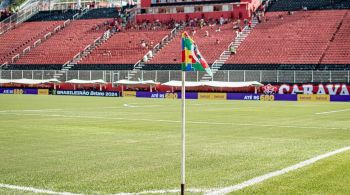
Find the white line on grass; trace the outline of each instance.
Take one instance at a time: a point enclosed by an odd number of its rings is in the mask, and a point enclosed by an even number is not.
[[[151,108],[160,107],[164,107],[168,105],[148,105],[150,104],[146,105],[139,105],[135,103],[130,104],[130,103],[128,104],[123,104],[124,107],[137,108]]]
[[[317,156],[307,160],[291,166],[277,171],[271,172],[261,176],[256,177],[242,183],[235,185],[222,188],[218,190],[214,190],[206,194],[208,195],[212,195],[227,194],[234,191],[240,190],[242,189],[264,181],[273,177],[279,176],[287,173],[301,168],[312,164],[318,161],[329,157],[346,151],[350,150],[350,146],[348,146],[328,153]]]
[[[64,109],[38,109],[36,110],[0,110],[1,113],[12,112],[51,112],[60,111]]]
[[[181,123],[181,121],[179,120],[174,120],[156,119],[134,118],[111,117],[97,116],[85,116],[73,115],[51,114],[46,114],[32,113],[34,114],[28,113],[29,114],[23,113],[0,113],[1,114],[12,114],[16,115],[33,116],[53,117],[74,118],[98,119],[112,120],[131,121],[139,121],[154,122],[175,123]],[[347,128],[324,127],[309,126],[305,126],[283,125],[275,125],[263,124],[241,123],[233,123],[219,122],[197,121],[186,121],[187,124],[197,124],[216,125],[220,125],[245,126],[264,127],[268,127],[289,128],[310,129],[316,129],[337,130],[350,130]]]
[[[150,194],[165,194],[174,193],[178,193],[181,191],[178,189],[169,189],[165,190],[150,190],[139,192],[132,193],[124,192],[113,194],[114,195],[133,195]],[[188,188],[190,189],[186,189],[186,192],[197,193],[205,193],[209,192],[209,190],[199,189],[194,189]]]
[[[350,111],[350,109],[345,109],[341,110],[337,110],[325,112],[314,113],[317,115],[329,114],[333,113],[342,112]]]
[[[33,188],[34,187],[17,186],[18,185],[1,184],[0,182],[0,188],[4,188],[16,190],[23,191],[38,193],[46,194],[61,195],[81,195],[83,194],[78,194],[67,192],[57,192],[49,190]]]
[[[288,167],[277,171],[271,172],[261,176],[256,177],[236,185],[226,187],[222,188],[210,189],[187,189],[186,191],[194,193],[204,193],[208,195],[216,195],[227,194],[231,192],[240,190],[245,188],[262,182],[271,178],[279,176],[287,173],[301,168],[315,163],[316,162],[343,152],[350,150],[350,145],[325,154],[320,155],[304,161]],[[0,184],[0,188],[4,188],[17,190],[22,191],[27,191],[37,193],[47,194],[62,195],[81,195],[83,194],[78,194],[67,192],[57,192],[49,190],[41,189],[30,187],[19,186],[6,184]],[[177,193],[181,191],[178,189],[163,189],[159,190],[151,190],[139,192],[129,193],[131,192],[123,192],[117,193],[114,195],[130,195],[153,194],[162,194]]]

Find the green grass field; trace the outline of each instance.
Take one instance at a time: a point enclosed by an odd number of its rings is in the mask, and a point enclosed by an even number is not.
[[[84,97],[44,96],[0,95],[0,184],[18,185],[63,192],[91,194],[107,194],[125,192],[138,192],[148,190],[173,189],[178,188],[180,183],[181,125],[181,104],[180,100]],[[338,112],[319,115],[314,113],[350,109],[350,103],[282,102],[187,100],[187,187],[204,189],[219,188],[234,185],[255,177],[290,166],[313,157],[350,145],[350,111]],[[233,193],[231,194],[350,194],[350,151],[319,161],[314,164]],[[4,188],[0,188],[0,194],[30,194],[32,193]]]

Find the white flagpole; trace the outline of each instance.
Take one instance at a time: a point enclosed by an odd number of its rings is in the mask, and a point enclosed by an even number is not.
[[[182,100],[182,151],[181,170],[181,195],[184,195],[185,193],[185,131],[185,120],[185,106],[186,100],[185,96],[186,92],[185,89],[186,71],[182,71],[182,96],[181,94]]]

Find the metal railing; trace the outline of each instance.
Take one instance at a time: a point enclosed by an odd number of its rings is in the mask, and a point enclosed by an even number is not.
[[[25,9],[19,11],[18,13],[14,14],[8,18],[7,18],[1,22],[0,23],[0,35],[13,28],[19,24],[23,22],[35,14],[39,12],[39,10],[38,3],[33,3],[31,6]]]
[[[232,82],[253,81],[257,81],[265,83],[277,83],[275,82],[284,83],[350,83],[350,71],[307,71],[267,70],[218,70],[214,76],[214,81],[228,81]],[[103,79],[108,82],[113,82],[121,79],[125,79],[131,72],[135,73],[131,80],[153,80],[159,82],[166,82],[172,80],[181,80],[181,71],[137,71],[133,70],[127,71],[99,71],[71,70],[64,73],[59,79],[63,81],[74,79],[89,80]],[[0,78],[7,79],[19,79],[23,78],[32,79],[38,79],[42,78],[47,79],[52,78],[60,70],[2,70],[0,74]],[[189,81],[200,81],[205,72],[188,72],[186,78]]]
[[[60,10],[75,9],[79,9],[79,8],[75,0],[68,0],[66,1],[54,2],[47,8],[41,10]],[[92,3],[94,3],[94,8],[99,8],[100,6],[101,8],[100,3],[103,3],[103,1],[99,0],[82,0],[81,3],[81,7],[83,8],[87,8]]]
[[[0,65],[0,70],[4,68],[4,67],[8,65],[8,62],[4,62],[4,63]]]

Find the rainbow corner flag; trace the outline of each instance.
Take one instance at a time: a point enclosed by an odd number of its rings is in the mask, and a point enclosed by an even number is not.
[[[182,33],[182,71],[206,71],[208,75],[212,77],[214,75],[213,74],[208,64],[199,51],[197,46],[193,40],[188,34],[186,31]]]

